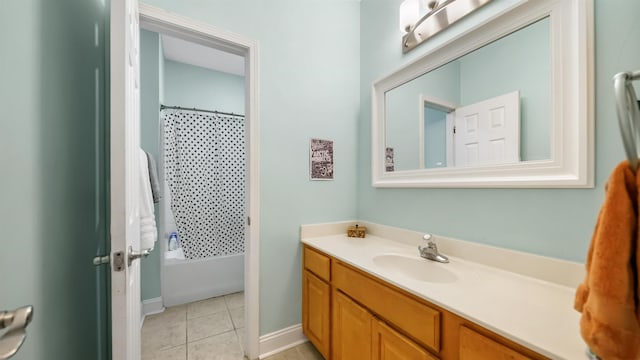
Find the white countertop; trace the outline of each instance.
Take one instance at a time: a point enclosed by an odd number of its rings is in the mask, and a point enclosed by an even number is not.
[[[579,333],[580,314],[573,309],[575,288],[503,270],[498,268],[469,261],[441,252],[449,256],[450,263],[444,264],[424,260],[428,266],[444,268],[455,274],[456,280],[448,283],[427,282],[413,279],[399,273],[377,265],[372,258],[382,254],[395,254],[419,258],[418,250],[415,246],[371,235],[364,238],[349,238],[344,235],[302,237],[302,242],[323,252],[437,305],[552,359],[588,359],[585,353],[586,347]]]

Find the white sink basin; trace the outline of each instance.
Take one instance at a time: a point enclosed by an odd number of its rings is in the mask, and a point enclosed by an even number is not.
[[[448,265],[417,257],[412,257],[396,254],[384,254],[373,257],[374,264],[390,272],[419,281],[438,283],[450,283],[457,281],[457,276],[445,267]]]

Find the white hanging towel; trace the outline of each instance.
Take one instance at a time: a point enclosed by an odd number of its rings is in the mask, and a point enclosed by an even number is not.
[[[153,199],[149,174],[149,165],[146,153],[141,148],[139,151],[139,179],[140,187],[139,191],[140,221],[140,250],[150,249],[151,250],[154,248],[157,237],[157,233],[154,210]]]

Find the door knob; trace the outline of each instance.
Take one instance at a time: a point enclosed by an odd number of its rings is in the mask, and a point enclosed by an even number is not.
[[[128,261],[128,266],[131,266],[133,260],[140,259],[140,258],[149,256],[152,250],[153,249],[146,249],[142,250],[139,252],[134,251],[132,246],[129,246]]]
[[[0,311],[0,329],[6,329],[6,331],[0,338],[0,360],[10,359],[19,349],[23,343],[26,337],[26,328],[31,321],[33,316],[33,306],[29,305],[12,311]]]
[[[149,256],[153,248],[149,249],[145,249],[139,252],[134,251],[132,246],[129,246],[127,255],[127,259],[126,261],[128,266],[130,266],[134,260]],[[125,256],[123,251],[113,253],[113,266],[115,271],[123,271],[125,267]],[[94,258],[94,265],[98,262],[100,258]]]

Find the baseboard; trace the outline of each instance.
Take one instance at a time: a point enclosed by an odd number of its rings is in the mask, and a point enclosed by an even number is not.
[[[140,311],[141,317],[140,325],[142,329],[142,327],[146,316],[163,312],[165,308],[164,309],[163,300],[161,296],[156,298],[148,299],[141,301],[141,313]]]
[[[262,336],[260,336],[259,343],[259,359],[263,359],[274,354],[278,353],[308,341],[308,340],[303,333],[301,324],[297,324]]]

